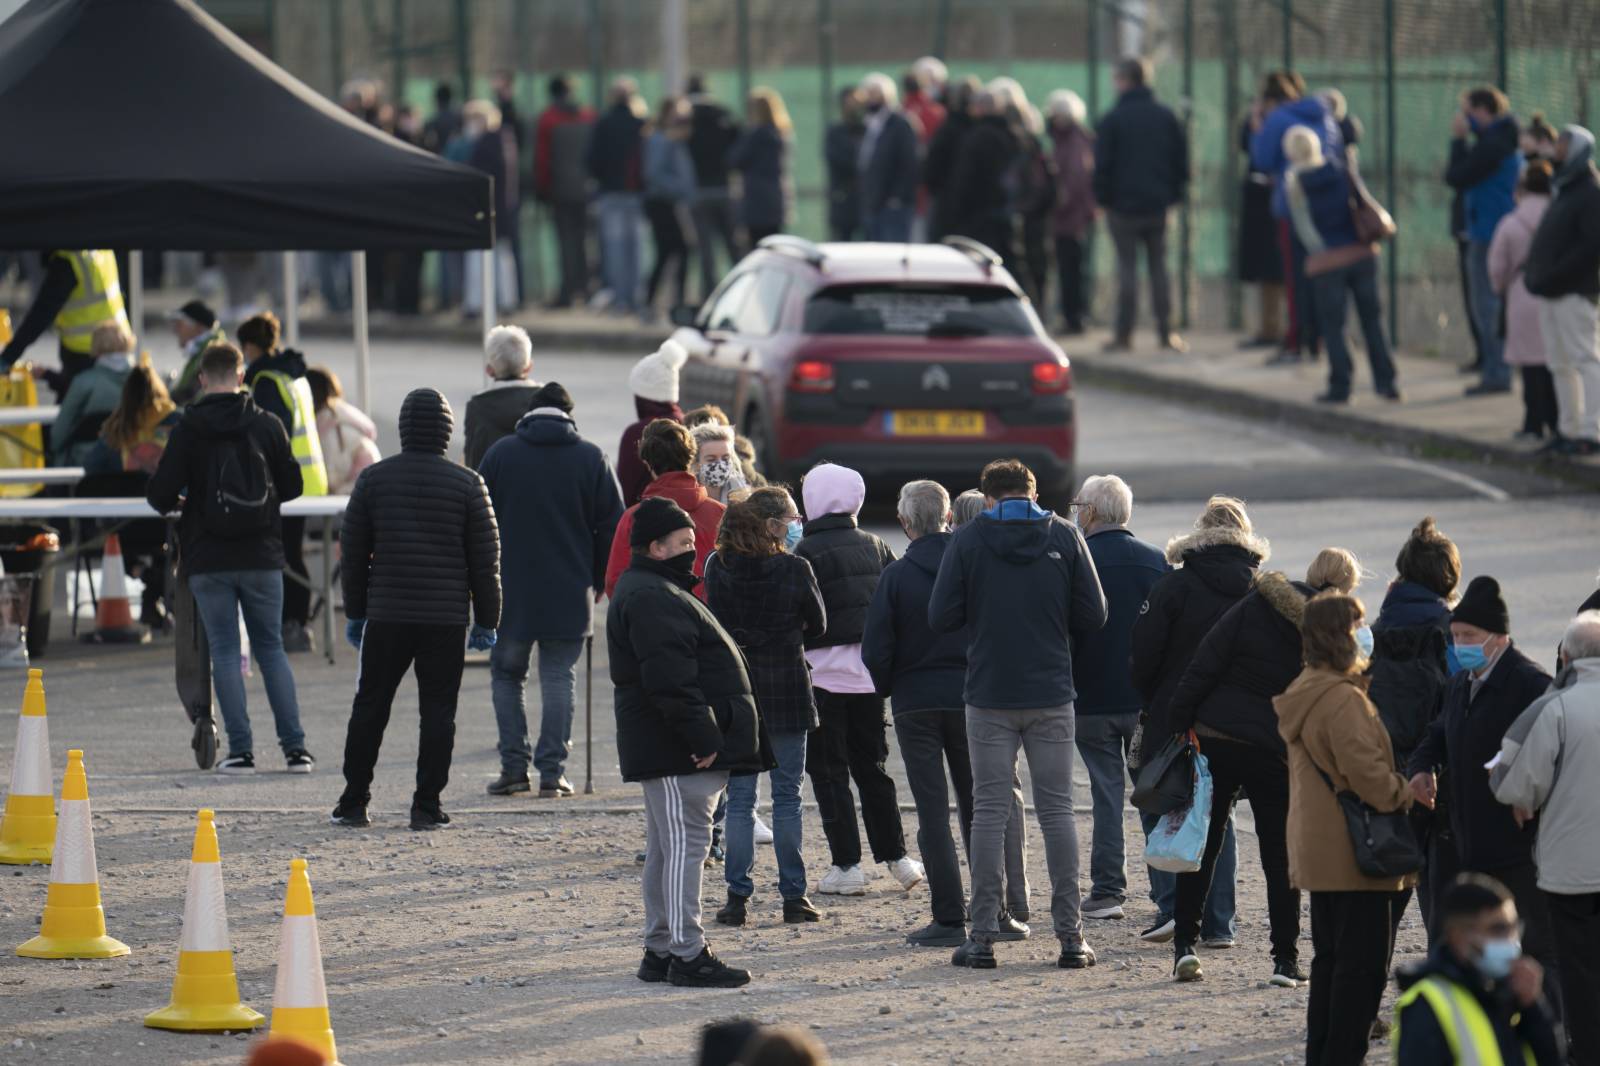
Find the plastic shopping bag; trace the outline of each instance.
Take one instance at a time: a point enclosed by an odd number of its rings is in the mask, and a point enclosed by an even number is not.
[[[1153,869],[1174,873],[1192,873],[1200,869],[1209,829],[1213,784],[1206,758],[1197,751],[1194,757],[1194,786],[1192,802],[1187,806],[1163,815],[1146,838],[1145,863]]]

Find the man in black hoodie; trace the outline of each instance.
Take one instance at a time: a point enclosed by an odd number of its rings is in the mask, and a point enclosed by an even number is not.
[[[302,478],[283,425],[241,392],[244,359],[238,349],[227,343],[210,346],[200,359],[201,397],[187,408],[147,486],[147,500],[159,513],[170,513],[183,501],[179,529],[181,563],[207,637],[215,687],[229,740],[229,756],[217,766],[223,774],[254,774],[253,743],[239,663],[241,648],[238,621],[241,611],[264,682],[290,772],[309,773],[315,762],[305,749],[294,680],[282,643],[283,554],[278,505],[301,496]],[[211,728],[209,715],[197,720],[197,730]]]
[[[1084,939],[1080,909],[1078,843],[1073,804],[1074,718],[1073,649],[1106,623],[1107,605],[1095,567],[1080,531],[1036,503],[1036,477],[1021,461],[1006,458],[985,466],[979,485],[988,508],[956,535],[942,561],[928,605],[930,627],[938,632],[967,628],[968,652],[965,693],[968,742],[972,761],[974,806],[970,862],[973,882],[971,938],[952,956],[955,966],[995,968],[993,945],[999,934],[1003,837],[1011,809],[1011,789],[1019,750],[1026,750],[1052,887],[1052,920],[1061,949],[1057,964],[1064,969],[1093,966],[1096,954]]]
[[[402,451],[365,469],[357,480],[341,528],[342,581],[347,617],[347,637],[360,653],[360,668],[344,753],[345,789],[332,816],[334,823],[359,828],[371,825],[367,810],[374,770],[395,695],[404,676],[414,668],[418,686],[420,738],[410,829],[435,830],[451,823],[439,804],[449,773],[465,645],[480,651],[493,647],[501,609],[499,540],[494,511],[481,476],[445,457],[453,429],[453,414],[444,396],[429,387],[409,392],[398,416]]]

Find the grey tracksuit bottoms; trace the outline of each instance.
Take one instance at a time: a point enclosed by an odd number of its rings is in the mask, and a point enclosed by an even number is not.
[[[712,771],[642,780],[646,814],[646,854],[642,882],[645,917],[645,948],[659,955],[671,954],[686,961],[696,958],[706,946],[700,918],[702,877],[710,846],[712,822],[718,796],[727,785],[728,773]]]

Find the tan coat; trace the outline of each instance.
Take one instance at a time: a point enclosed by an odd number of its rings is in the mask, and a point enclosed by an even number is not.
[[[1410,883],[1411,878],[1382,880],[1365,877],[1356,865],[1353,846],[1340,806],[1318,768],[1327,773],[1337,791],[1351,790],[1376,810],[1386,812],[1409,808],[1411,796],[1407,780],[1396,771],[1390,739],[1366,693],[1366,679],[1309,666],[1274,703],[1279,719],[1279,730],[1287,745],[1290,777],[1290,801],[1287,825],[1290,879],[1296,888],[1307,891],[1397,891]]]

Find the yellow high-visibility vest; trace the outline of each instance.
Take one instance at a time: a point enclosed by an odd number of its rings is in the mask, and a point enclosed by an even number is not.
[[[54,254],[63,258],[71,265],[76,283],[68,300],[56,317],[54,324],[63,347],[69,351],[90,355],[93,330],[106,320],[115,320],[131,331],[120,285],[115,257],[110,250],[58,250]]]
[[[1452,982],[1436,977],[1428,977],[1409,988],[1396,1002],[1393,1035],[1394,1060],[1398,1064],[1401,1013],[1420,997],[1428,1003],[1444,1033],[1455,1063],[1459,1066],[1505,1066],[1491,1022],[1479,1003],[1469,992]],[[1531,1048],[1524,1042],[1522,1046],[1526,1066],[1536,1066],[1536,1059]]]
[[[328,496],[329,485],[319,436],[316,426],[314,403],[309,384],[305,376],[293,378],[280,371],[263,371],[257,376],[272,382],[278,390],[285,407],[291,412],[292,424],[289,428],[291,451],[300,468],[303,481],[303,496]]]

